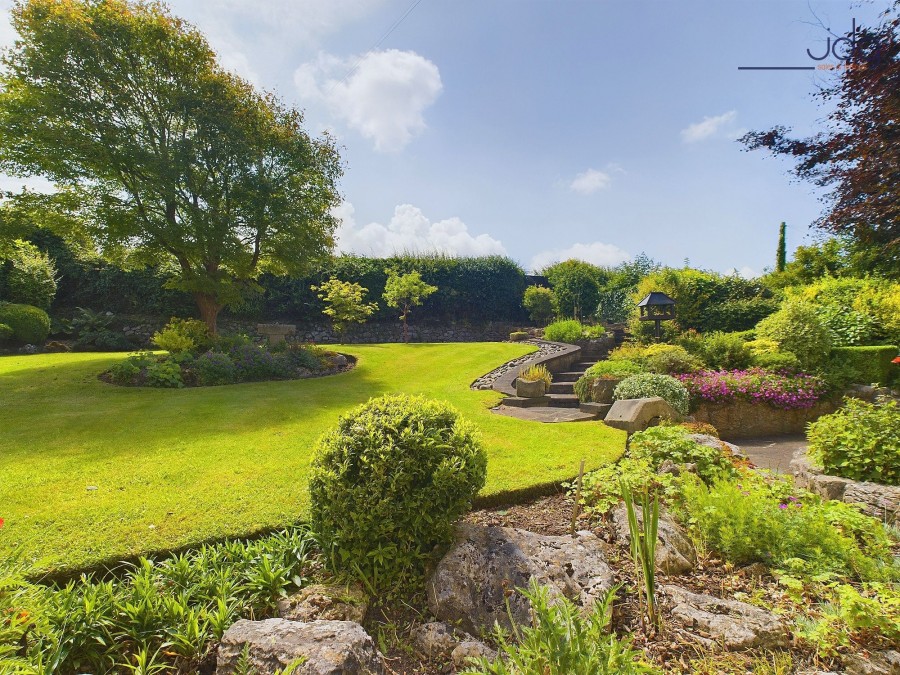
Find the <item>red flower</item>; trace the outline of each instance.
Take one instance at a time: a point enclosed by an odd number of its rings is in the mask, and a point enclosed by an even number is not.
[[[2,528],[5,522],[3,518],[0,518],[0,528]]]
[[[900,364],[900,356],[896,356],[892,361],[892,363],[896,364]]]

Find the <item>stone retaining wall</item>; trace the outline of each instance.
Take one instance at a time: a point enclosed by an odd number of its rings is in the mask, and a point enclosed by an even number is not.
[[[831,401],[822,401],[807,409],[787,410],[776,408],[766,403],[751,403],[744,400],[726,403],[701,402],[692,414],[697,422],[709,423],[717,429],[721,437],[726,440],[784,434],[804,433],[807,424],[826,414],[833,412],[839,407]]]

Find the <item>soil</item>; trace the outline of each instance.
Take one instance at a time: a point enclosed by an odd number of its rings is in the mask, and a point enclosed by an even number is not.
[[[634,570],[628,551],[616,544],[611,523],[593,522],[581,514],[576,523],[576,530],[591,530],[606,543],[607,556],[622,586],[613,610],[613,629],[619,636],[631,635],[635,646],[643,651],[647,659],[667,673],[705,673],[796,672],[808,669],[829,671],[833,664],[816,661],[813,653],[795,646],[788,650],[765,650],[736,653],[711,652],[689,633],[676,626],[663,611],[662,629],[653,630],[642,628],[637,600]],[[716,559],[703,556],[691,575],[669,577],[658,573],[657,584],[673,583],[696,592],[784,609],[789,614],[794,604],[789,601],[785,592],[762,565],[739,569]],[[417,654],[410,636],[417,626],[432,620],[423,598],[415,598],[399,610],[393,608],[376,612],[367,622],[367,628],[385,655],[390,673],[397,675],[446,675],[455,672],[451,663],[430,661]],[[571,532],[574,501],[563,494],[556,494],[517,505],[491,508],[470,512],[464,521],[489,526],[516,527],[547,535],[563,535]],[[776,662],[780,665],[793,664],[786,670],[773,668]],[[768,664],[765,670],[758,669],[762,663]]]

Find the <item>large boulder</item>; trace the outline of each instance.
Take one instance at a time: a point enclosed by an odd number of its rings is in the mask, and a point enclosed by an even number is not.
[[[900,675],[900,652],[893,650],[870,653],[868,658],[858,654],[849,655],[843,658],[847,675]]]
[[[657,569],[668,575],[684,574],[694,568],[697,559],[695,548],[681,527],[666,512],[661,512],[658,523],[657,542],[655,560]],[[618,542],[626,547],[630,545],[630,533],[626,508],[624,504],[615,509],[612,516]],[[635,506],[635,514],[639,523],[643,523],[643,515],[641,507]]]
[[[293,672],[298,675],[383,675],[385,671],[383,659],[371,638],[358,623],[347,621],[315,621],[306,623],[280,619],[268,619],[261,621],[239,620],[225,632],[218,649],[216,675],[233,675],[245,649],[248,653],[249,663],[259,675],[271,675],[288,667],[299,660],[300,664]]]
[[[681,421],[681,416],[670,404],[660,397],[651,397],[638,399],[626,399],[615,401],[604,419],[606,425],[623,430],[630,434],[645,430],[649,427],[658,425],[661,420]]]
[[[783,647],[789,645],[789,634],[782,622],[776,615],[757,607],[739,601],[717,598],[704,594],[696,594],[674,585],[664,585],[659,588],[670,606],[672,619],[704,642],[721,645],[730,650]]]
[[[330,620],[363,622],[368,606],[368,598],[361,588],[351,585],[335,585],[315,584],[304,588],[288,597],[278,601],[277,606],[281,618],[297,621]]]
[[[512,627],[510,619],[517,624],[530,624],[530,605],[521,594],[514,592],[515,588],[527,588],[532,580],[549,587],[552,596],[564,596],[588,610],[614,586],[614,575],[606,561],[601,541],[593,533],[581,532],[574,536],[545,536],[518,529],[462,524],[458,527],[454,545],[437,566],[427,585],[428,605],[438,619],[452,623],[475,635],[491,629],[495,622],[508,629]]]

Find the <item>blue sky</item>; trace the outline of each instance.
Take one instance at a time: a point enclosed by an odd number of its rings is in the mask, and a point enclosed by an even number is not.
[[[346,166],[338,246],[343,250],[384,256],[396,250],[438,250],[466,255],[503,253],[530,269],[573,256],[599,264],[614,264],[642,252],[663,262],[754,275],[773,263],[779,222],[787,221],[789,249],[812,240],[810,225],[822,208],[811,185],[791,182],[786,161],[744,151],[734,139],[744,131],[784,124],[802,134],[815,131],[824,113],[811,95],[832,76],[822,71],[738,71],[738,66],[815,65],[805,51],[823,52],[828,28],[840,35],[850,30],[852,19],[869,24],[889,3],[810,0],[633,1],[629,0],[419,0],[325,0],[171,0],[172,11],[194,22],[206,33],[224,65],[306,111],[307,127],[316,133],[327,129],[337,137]],[[10,43],[13,31],[3,25],[0,41]]]

